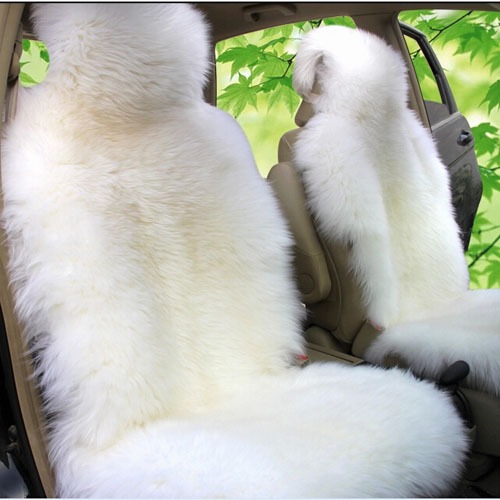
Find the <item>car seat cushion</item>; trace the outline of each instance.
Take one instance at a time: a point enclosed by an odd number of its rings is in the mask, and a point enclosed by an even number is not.
[[[71,454],[70,466],[61,470],[66,479],[61,494],[66,497],[96,495],[103,497],[128,497],[133,496],[181,498],[313,498],[362,496],[371,497],[409,497],[447,492],[460,473],[463,454],[467,446],[460,419],[450,412],[446,394],[435,391],[431,383],[416,384],[412,376],[399,370],[388,371],[366,367],[355,368],[334,364],[316,364],[275,377],[263,377],[243,386],[241,392],[213,411],[187,417],[161,420],[131,432],[114,446],[99,453]],[[424,422],[415,408],[426,408],[427,415]]]
[[[458,359],[465,360],[470,366],[471,371],[465,382],[469,387],[500,396],[500,337],[499,332],[500,316],[500,289],[489,290],[469,290],[455,300],[430,312],[428,317],[412,321],[403,322],[393,325],[376,338],[365,352],[365,358],[372,363],[383,363],[387,356],[395,354],[418,375],[437,380],[446,368]]]

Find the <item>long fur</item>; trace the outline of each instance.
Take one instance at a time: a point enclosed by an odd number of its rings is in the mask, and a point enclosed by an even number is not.
[[[26,337],[37,360],[37,376],[50,420],[49,451],[59,496],[175,497],[404,496],[444,494],[459,474],[467,444],[460,421],[446,395],[400,371],[320,365],[301,370],[290,365],[303,348],[300,332],[303,312],[291,274],[291,240],[270,188],[257,172],[246,138],[233,119],[202,101],[208,53],[207,28],[200,14],[189,5],[175,4],[35,4],[34,22],[40,38],[46,42],[52,59],[49,74],[44,84],[20,92],[17,117],[7,131],[3,146],[4,224],[8,235],[11,280]]]
[[[315,114],[303,129],[296,144],[295,164],[302,173],[311,209],[317,219],[320,232],[328,239],[352,243],[352,271],[361,285],[368,317],[373,323],[386,330],[366,353],[367,360],[380,363],[389,352],[404,353],[408,364],[422,375],[434,376],[449,360],[464,359],[470,363],[472,370],[470,382],[500,394],[500,297],[497,291],[484,292],[469,303],[467,267],[452,206],[448,175],[430,135],[407,105],[406,67],[400,55],[379,38],[367,32],[340,27],[325,27],[313,31],[304,38],[296,58],[294,81],[297,91],[313,103]],[[452,327],[447,318],[455,318]],[[447,315],[439,318],[440,311]]]
[[[468,290],[458,298],[431,310],[426,318],[399,322],[387,329],[368,349],[365,355],[367,359],[374,363],[382,363],[388,354],[397,354],[415,374],[437,380],[445,369],[454,362],[461,359],[469,363],[471,371],[464,384],[468,386],[500,397],[500,289],[489,290]]]

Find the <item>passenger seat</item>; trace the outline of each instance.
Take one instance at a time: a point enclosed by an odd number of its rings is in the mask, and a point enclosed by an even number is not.
[[[301,175],[293,163],[293,147],[301,129],[313,115],[312,105],[304,99],[296,114],[295,121],[299,128],[286,132],[279,142],[278,162],[268,174],[268,180],[272,185],[295,240],[295,274],[307,313],[307,323],[304,332],[311,360],[347,360],[352,363],[363,363],[369,346],[382,334],[367,319],[366,309],[363,304],[361,287],[350,270],[351,246],[337,241],[327,241],[317,229],[317,223],[310,209]],[[492,394],[460,384],[459,395],[461,408],[464,404],[470,420],[473,451],[466,476],[472,487],[496,496],[500,493],[500,436],[497,431],[500,420],[500,399]],[[384,359],[384,366],[410,367],[396,354],[391,354]],[[330,194],[335,197],[335,188]]]

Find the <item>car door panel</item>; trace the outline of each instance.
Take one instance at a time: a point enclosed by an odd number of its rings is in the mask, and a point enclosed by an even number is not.
[[[409,25],[401,23],[401,28],[404,35],[413,39],[424,56],[433,74],[442,102],[437,102],[433,100],[424,100],[428,119],[431,127],[432,134],[442,160],[448,168],[452,193],[452,199],[455,210],[456,220],[460,227],[464,250],[468,249],[473,223],[482,195],[482,183],[474,148],[474,140],[471,128],[467,120],[457,108],[452,92],[442,68],[433,50],[424,34]]]

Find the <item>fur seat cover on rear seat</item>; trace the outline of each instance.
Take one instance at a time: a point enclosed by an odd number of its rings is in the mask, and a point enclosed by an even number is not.
[[[365,358],[379,364],[389,354],[397,352],[418,375],[436,378],[452,362],[462,358],[471,365],[468,385],[500,396],[500,290],[468,291],[468,272],[457,225],[454,219],[447,169],[440,159],[430,134],[407,106],[408,88],[405,65],[400,55],[379,38],[367,32],[341,27],[323,27],[308,34],[302,42],[296,58],[294,84],[297,92],[312,102],[315,114],[301,131],[295,145],[294,162],[302,174],[311,209],[317,220],[319,229],[325,238],[352,243],[352,269],[361,286],[369,320],[386,330],[368,348]],[[319,91],[312,93],[315,80]]]
[[[231,498],[437,495],[446,493],[459,475],[467,445],[462,425],[446,394],[402,371],[320,364],[301,369],[292,364],[302,350],[301,329],[302,310],[292,278],[289,235],[269,187],[257,173],[247,141],[233,118],[203,102],[202,91],[208,66],[208,34],[203,17],[189,5],[177,4],[33,4],[36,33],[48,46],[52,63],[45,83],[20,92],[16,118],[7,130],[3,146],[4,222],[8,236],[11,280],[28,343],[37,359],[37,376],[50,420],[49,452],[56,478],[58,496]]]

